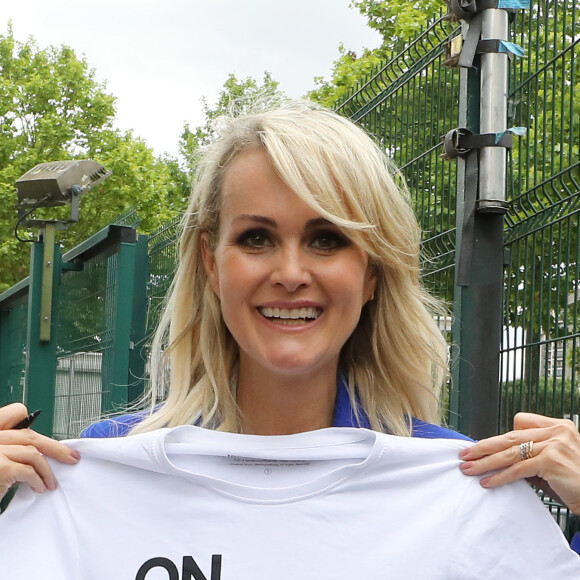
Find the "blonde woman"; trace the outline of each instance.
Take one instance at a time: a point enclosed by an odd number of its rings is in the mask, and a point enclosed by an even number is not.
[[[168,391],[164,405],[136,428],[135,432],[187,423],[217,429],[268,434],[289,433],[332,425],[337,375],[347,390],[354,411],[357,397],[373,428],[407,436],[414,430],[410,418],[439,423],[439,393],[446,376],[447,349],[433,316],[436,305],[419,283],[419,229],[408,203],[393,182],[384,154],[358,127],[332,113],[303,106],[291,106],[235,121],[198,166],[197,181],[184,221],[179,266],[153,350],[163,355],[154,359],[153,392]],[[270,404],[272,400],[285,401],[283,406]],[[287,360],[277,361],[288,348]],[[239,293],[247,285],[247,297]]]
[[[447,375],[447,347],[434,319],[443,309],[420,285],[419,229],[405,194],[394,183],[386,155],[359,127],[331,112],[305,103],[289,103],[280,108],[233,119],[198,164],[192,196],[183,221],[179,265],[153,345],[150,410],[100,422],[86,429],[85,437],[111,437],[128,434],[144,440],[159,429],[188,425],[245,436],[273,436],[272,443],[300,434],[333,438],[338,430],[322,431],[332,427],[364,428],[402,438],[467,439],[440,425],[440,392]],[[524,526],[527,535],[515,540],[508,527],[486,539],[487,559],[501,559],[497,576],[522,564],[502,555],[504,534],[516,549],[542,532],[534,525]],[[473,489],[459,473],[457,454],[467,443],[432,442],[435,456],[445,449],[454,456],[454,489],[441,489],[449,503],[466,494],[473,499]],[[563,563],[561,570],[573,571],[576,562],[568,558],[551,528],[545,537]],[[454,555],[449,570],[463,570],[475,560],[475,553]],[[453,514],[441,513],[420,525],[434,534]],[[555,566],[526,555],[525,569],[541,571]],[[438,483],[428,478],[412,482],[417,490],[432,494]],[[492,509],[485,517],[501,528],[502,514]],[[46,485],[47,465],[37,469],[37,486]],[[24,435],[12,431],[12,442],[22,444]],[[347,564],[353,572],[359,567],[354,559]],[[370,523],[369,534],[382,532]],[[429,457],[429,443],[420,451]],[[394,546],[386,539],[385,553]],[[412,573],[414,563],[403,564]]]
[[[406,196],[394,183],[388,158],[360,128],[334,113],[303,103],[290,103],[278,109],[234,119],[199,162],[193,192],[183,222],[178,268],[152,348],[150,411],[118,417],[90,426],[83,436],[103,437],[187,424],[230,431],[262,434],[289,433],[331,426],[363,426],[400,435],[464,437],[440,427],[439,394],[447,375],[447,348],[434,318],[441,306],[421,288],[419,265],[419,228]],[[37,451],[60,460],[75,462],[68,449],[29,430],[4,432],[0,441],[12,449],[5,455],[5,491],[16,481],[27,481],[38,491],[55,488],[49,467]],[[244,308],[248,325],[276,353],[292,341],[298,351],[312,353],[312,363],[286,362],[279,375],[268,364],[267,386],[256,380],[252,353],[254,339],[247,347],[231,327]],[[259,171],[265,172],[261,191],[255,197],[267,201],[266,222],[221,215],[225,191],[240,182],[234,172],[245,171],[250,182]],[[269,286],[267,296],[248,296],[248,302],[230,314],[229,296],[238,294],[240,279],[233,280],[233,291],[222,297],[224,278],[218,270],[223,259],[237,252],[250,270],[263,263],[265,271],[255,283]],[[237,226],[237,221],[258,236],[242,242],[225,238],[226,227]],[[288,237],[293,246],[279,238],[299,206],[308,219],[299,220]],[[6,409],[4,423],[6,430],[26,410],[18,404]],[[324,346],[327,363],[320,367],[314,350],[304,340]],[[287,321],[280,316],[295,316],[307,307],[306,317]],[[274,199],[269,192],[273,186],[282,192]],[[239,161],[252,158],[248,169]],[[269,317],[274,308],[284,313]],[[277,333],[284,337],[279,347]]]

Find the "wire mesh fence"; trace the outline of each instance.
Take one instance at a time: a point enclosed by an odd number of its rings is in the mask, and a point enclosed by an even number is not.
[[[82,270],[65,273],[62,278],[60,300],[67,306],[60,311],[56,334],[57,348],[57,368],[55,390],[54,436],[58,438],[74,437],[86,426],[100,416],[103,409],[110,409],[111,372],[106,362],[113,345],[113,320],[116,307],[115,255],[98,255],[84,263]]]
[[[510,264],[506,271],[504,299],[504,336],[502,352],[501,430],[509,430],[514,412],[521,410],[543,413],[556,417],[570,417],[578,423],[579,404],[578,377],[579,351],[578,314],[580,178],[580,10],[575,2],[538,2],[531,11],[517,15],[511,28],[513,41],[526,49],[526,59],[513,59],[511,64],[510,115],[512,125],[527,127],[527,136],[518,141],[512,152],[508,186],[512,204],[506,220],[506,246],[510,252]]]
[[[160,228],[149,237],[147,298],[148,303],[147,316],[147,336],[151,337],[157,326],[166,296],[174,276],[177,260],[177,243],[181,218],[176,218]]]
[[[0,346],[1,350],[0,363],[0,405],[4,405],[10,402],[24,400],[24,381],[26,361],[26,341],[28,310],[28,293],[17,295],[14,298],[0,304]]]

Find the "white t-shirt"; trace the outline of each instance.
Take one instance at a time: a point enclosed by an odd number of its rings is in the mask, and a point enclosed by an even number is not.
[[[484,491],[476,478],[462,475],[457,454],[469,442],[395,437],[363,429],[334,428],[288,436],[260,436],[229,434],[185,426],[125,438],[71,441],[67,443],[81,453],[82,459],[75,467],[51,462],[59,483],[56,491],[38,495],[24,485],[0,519],[0,576],[7,579],[80,580],[310,580],[366,579],[547,580],[580,578],[580,557],[568,547],[561,532],[547,510],[524,482]]]

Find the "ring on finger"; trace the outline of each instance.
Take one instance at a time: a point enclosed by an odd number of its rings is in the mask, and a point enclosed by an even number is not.
[[[533,448],[534,442],[532,441],[526,441],[528,442],[521,443],[519,447],[520,447],[520,454],[522,461],[529,459],[533,457]]]

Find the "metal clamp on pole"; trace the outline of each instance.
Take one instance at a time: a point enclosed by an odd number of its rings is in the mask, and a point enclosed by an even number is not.
[[[469,282],[469,274],[473,244],[474,219],[476,210],[498,213],[505,213],[510,205],[503,199],[495,199],[492,204],[488,198],[482,205],[480,195],[481,172],[480,156],[483,151],[493,148],[500,150],[512,148],[513,142],[513,135],[521,135],[525,134],[525,128],[517,127],[500,133],[475,134],[466,128],[457,128],[448,132],[444,138],[441,157],[447,160],[453,160],[459,157],[465,160],[465,191],[461,246],[458,250],[459,254],[456,273],[456,283],[461,286],[467,286]]]
[[[526,127],[512,127],[500,133],[493,133],[475,134],[466,128],[454,128],[444,136],[441,158],[452,161],[458,157],[467,159],[470,153],[474,153],[474,159],[478,162],[471,176],[475,177],[477,181],[470,183],[470,190],[476,193],[476,199],[480,199],[479,194],[480,184],[479,173],[480,169],[479,156],[488,148],[512,149],[513,145],[513,135],[520,136],[526,135]],[[498,204],[496,211],[507,210],[508,204],[505,200],[499,199],[502,203]]]
[[[529,6],[529,0],[447,0],[450,12],[459,18],[467,20],[469,28],[464,35],[464,41],[458,61],[460,67],[471,67],[478,48],[481,54],[478,64],[480,80],[480,105],[479,130],[480,134],[504,135],[507,131],[508,57],[510,53],[518,52],[519,48],[508,41],[509,29],[509,19],[508,10],[518,10]],[[507,158],[502,146],[497,143],[481,145],[477,157],[477,166],[475,170],[478,176],[476,210],[497,213],[506,213],[508,206],[506,199],[506,172]],[[448,157],[453,154],[452,147],[448,146],[444,154]],[[466,136],[458,134],[457,139],[465,141]],[[473,174],[474,162],[473,158],[469,164]],[[453,138],[446,138],[447,143],[453,144]],[[463,148],[470,149],[468,145],[464,143]]]
[[[476,54],[496,52],[523,56],[524,52],[522,48],[510,42],[500,36],[496,37],[483,34],[483,12],[490,10],[500,10],[505,13],[530,8],[531,0],[447,0],[448,14],[452,19],[460,19],[468,22],[468,26],[457,62],[458,67],[471,68]]]
[[[503,40],[493,39],[481,39],[477,45],[476,54],[497,53],[505,53],[511,56],[524,57],[525,55],[525,50],[517,44]]]
[[[513,134],[516,130],[509,130],[500,134],[493,133],[483,134],[474,134],[466,128],[457,128],[448,132],[444,138],[443,143],[443,150],[441,157],[447,160],[452,160],[458,157],[465,158],[473,149],[481,149],[487,147],[499,147],[511,149],[513,145]]]

